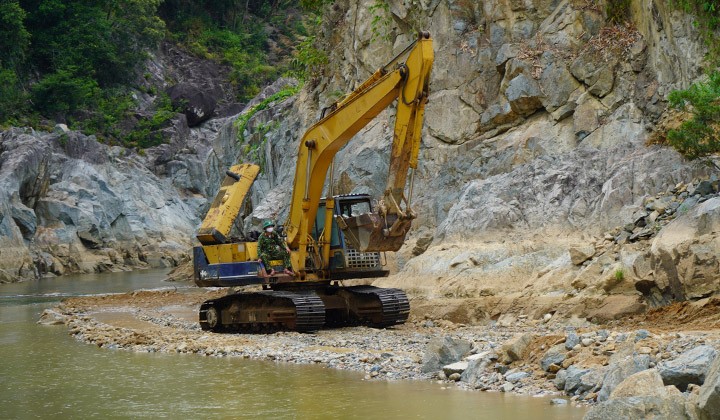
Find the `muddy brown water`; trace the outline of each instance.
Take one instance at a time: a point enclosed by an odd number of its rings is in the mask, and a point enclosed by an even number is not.
[[[175,287],[162,281],[166,272],[155,270],[113,274],[72,276],[0,286],[0,418],[275,418],[456,419],[580,419],[586,411],[569,405],[561,406],[550,405],[549,399],[491,393],[465,391],[428,381],[367,381],[357,372],[338,371],[317,366],[296,365],[225,357],[217,358],[194,355],[134,353],[129,351],[102,349],[77,341],[69,335],[65,326],[44,326],[35,324],[44,309],[55,306],[63,297],[103,293],[121,293],[139,289]]]

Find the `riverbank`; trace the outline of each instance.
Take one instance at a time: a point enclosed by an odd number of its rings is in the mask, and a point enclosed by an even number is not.
[[[202,301],[223,295],[225,290],[184,289],[170,289],[109,295],[71,298],[44,314],[40,323],[64,323],[76,339],[108,349],[123,349],[139,352],[190,353],[206,356],[245,358],[302,364],[318,364],[330,368],[364,372],[366,380],[393,380],[408,379],[441,381],[451,387],[532,395],[564,395],[577,404],[590,404],[606,399],[610,391],[626,377],[640,370],[656,367],[664,376],[674,365],[680,365],[688,351],[699,349],[714,354],[720,347],[720,316],[717,309],[720,301],[712,299],[691,303],[681,303],[605,325],[595,325],[579,319],[555,319],[549,314],[536,320],[522,315],[503,318],[480,325],[463,325],[440,319],[427,319],[423,314],[413,313],[408,323],[388,329],[379,330],[362,327],[323,330],[310,334],[279,332],[272,334],[217,334],[201,331],[197,322],[197,310]],[[699,393],[691,375],[676,386],[689,395]],[[608,372],[619,371],[611,385]],[[635,367],[627,370],[628,361]]]

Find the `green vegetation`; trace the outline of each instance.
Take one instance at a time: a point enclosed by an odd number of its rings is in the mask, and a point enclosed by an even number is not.
[[[677,109],[688,111],[691,115],[690,119],[682,123],[681,127],[668,131],[668,137],[669,143],[687,158],[691,160],[710,156],[720,153],[720,71],[715,71],[709,75],[708,81],[695,83],[687,89],[673,92],[669,95],[670,104]]]
[[[158,133],[176,113],[168,98],[157,94],[158,86],[152,86],[149,75],[143,78],[141,72],[149,51],[155,51],[163,40],[172,42],[199,57],[223,63],[231,69],[229,76],[239,102],[249,100],[265,85],[285,73],[303,79],[317,73],[327,58],[315,48],[315,34],[319,20],[317,16],[332,0],[301,0],[300,5],[290,0],[221,0],[217,1],[157,0],[0,0],[0,91],[0,126],[21,125],[44,127],[60,122],[98,136],[108,142],[142,148],[163,142]],[[149,116],[138,117],[137,104],[132,94],[139,91],[155,97]]]
[[[372,37],[371,40],[374,41],[380,40],[389,41],[391,36],[392,20],[390,9],[387,0],[377,0],[369,7],[369,11],[373,14],[373,18],[371,22]]]
[[[606,11],[608,22],[615,24],[620,24],[628,21],[630,17],[630,8],[631,0],[608,0],[606,7]]]
[[[621,269],[616,269],[614,273],[615,280],[618,282],[619,282],[623,281],[624,277],[624,271]]]
[[[708,57],[712,65],[716,65],[720,64],[720,42],[718,42],[718,29],[720,29],[720,0],[671,0],[675,6],[687,13],[695,16],[694,24],[699,29],[702,36],[710,51]]]
[[[684,121],[679,128],[669,130],[667,136],[669,143],[689,160],[704,159],[709,164],[719,169],[718,165],[709,158],[720,153],[720,72],[717,68],[720,64],[720,43],[718,37],[720,29],[720,0],[673,0],[673,4],[686,12],[695,16],[694,24],[699,30],[708,48],[707,62],[710,70],[706,81],[697,82],[685,90],[674,91],[670,93],[668,99],[672,107],[690,113],[690,119]]]
[[[238,131],[238,138],[241,143],[244,143],[246,139],[244,133],[246,130],[248,122],[256,113],[267,108],[272,104],[292,96],[299,91],[300,86],[287,86],[287,87],[270,96],[261,102],[249,109],[244,113],[234,122],[235,126]]]

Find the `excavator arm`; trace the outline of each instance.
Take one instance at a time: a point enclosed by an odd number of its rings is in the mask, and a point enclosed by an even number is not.
[[[411,193],[405,195],[408,170],[416,168],[419,150],[424,111],[429,91],[429,78],[434,57],[430,35],[423,31],[416,40],[387,65],[378,70],[344,99],[334,105],[332,111],[307,130],[300,142],[289,217],[286,228],[287,241],[292,251],[293,267],[303,276],[309,246],[316,246],[320,249],[325,265],[328,261],[330,232],[327,228],[318,244],[312,244],[310,233],[315,221],[328,171],[336,154],[357,133],[397,99],[397,110],[391,151],[387,186],[375,212],[344,220],[337,220],[340,227],[349,232],[348,237],[356,240],[359,251],[396,251],[402,244],[415,214],[410,207]],[[330,226],[334,203],[332,197],[332,174],[331,170],[330,191],[325,203],[326,219],[325,226]],[[405,56],[405,62],[399,62]]]

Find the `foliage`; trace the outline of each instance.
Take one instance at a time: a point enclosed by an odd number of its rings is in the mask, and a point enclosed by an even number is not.
[[[4,116],[5,121],[13,124],[21,117],[25,110],[26,96],[20,85],[16,72],[10,69],[0,69],[0,115]],[[0,124],[4,122],[0,119]]]
[[[624,278],[624,271],[621,269],[616,269],[614,273],[615,280],[619,282],[623,280]]]
[[[630,10],[631,0],[608,0],[606,7],[607,21],[615,25],[627,22],[630,17]]]
[[[88,76],[83,75],[81,69],[75,66],[70,66],[59,69],[53,73],[46,76],[32,87],[32,96],[33,102],[37,110],[46,115],[63,117],[80,109],[91,106],[95,103],[100,90],[96,80]]]
[[[694,23],[699,29],[704,40],[709,49],[708,57],[712,65],[716,65],[720,64],[720,42],[718,42],[718,35],[717,31],[720,30],[720,0],[671,0],[672,3],[687,13],[691,13],[695,15],[696,19]]]
[[[333,3],[334,0],[300,0],[300,4],[304,9],[308,11],[316,14],[320,14],[325,6]]]
[[[134,130],[122,138],[124,145],[130,147],[146,148],[156,146],[163,143],[164,139],[158,131],[166,126],[169,121],[178,113],[178,109],[172,106],[172,102],[166,94],[162,94],[156,102],[156,110],[150,118],[144,118],[139,120],[137,125]]]
[[[23,61],[29,44],[30,36],[24,25],[26,14],[17,1],[6,1],[4,0],[0,2],[0,46],[0,69],[14,69]]]
[[[234,123],[235,126],[238,131],[238,138],[242,144],[246,141],[244,133],[247,127],[249,120],[258,112],[267,108],[272,104],[292,96],[299,91],[301,85],[289,86],[268,97],[242,114]]]
[[[28,11],[27,27],[32,35],[31,61],[41,75],[53,74],[62,69],[76,68],[76,74],[92,78],[101,88],[125,83],[131,80],[137,68],[146,57],[144,50],[153,46],[161,39],[165,26],[154,13],[160,0],[118,0],[109,2],[96,0],[70,1],[48,0],[21,1],[21,5]]]
[[[227,64],[230,68],[229,76],[240,101],[247,101],[265,85],[293,66],[298,72],[314,74],[327,59],[315,46],[314,30],[308,32],[308,25],[316,25],[314,13],[323,11],[332,0],[301,0],[300,4],[291,0],[110,0],[0,0],[0,124],[38,124],[49,119],[65,122],[72,128],[95,133],[109,141],[136,147],[147,147],[163,140],[157,133],[176,112],[165,98],[156,99],[154,115],[138,119],[133,90],[155,95],[156,88],[142,80],[140,72],[148,51],[155,50],[163,39],[170,39],[200,57]],[[297,7],[301,7],[312,19],[306,20]],[[298,56],[291,61],[294,50]]]
[[[710,156],[720,153],[720,71],[713,71],[706,82],[699,82],[692,85],[687,89],[672,92],[669,96],[670,105],[677,109],[689,111],[693,117],[689,120],[685,121],[679,128],[668,131],[668,137],[669,143],[687,158],[691,160]]]
[[[280,124],[276,121],[266,124],[259,124],[256,128],[255,133],[260,141],[244,144],[243,152],[250,161],[257,163],[260,167],[260,171],[264,173],[267,163],[265,151],[267,144],[267,139],[266,134],[276,129]]]
[[[390,9],[387,0],[377,0],[369,7],[369,11],[374,15],[371,24],[372,36],[371,41],[375,41],[380,40],[385,41],[389,41],[391,37],[391,31],[392,19]]]
[[[317,37],[316,33],[320,26],[321,19],[318,15],[310,24],[310,34],[300,41],[295,55],[292,61],[292,69],[290,73],[292,76],[302,80],[318,78],[321,73],[323,66],[328,63],[328,57],[326,53],[317,47]]]

